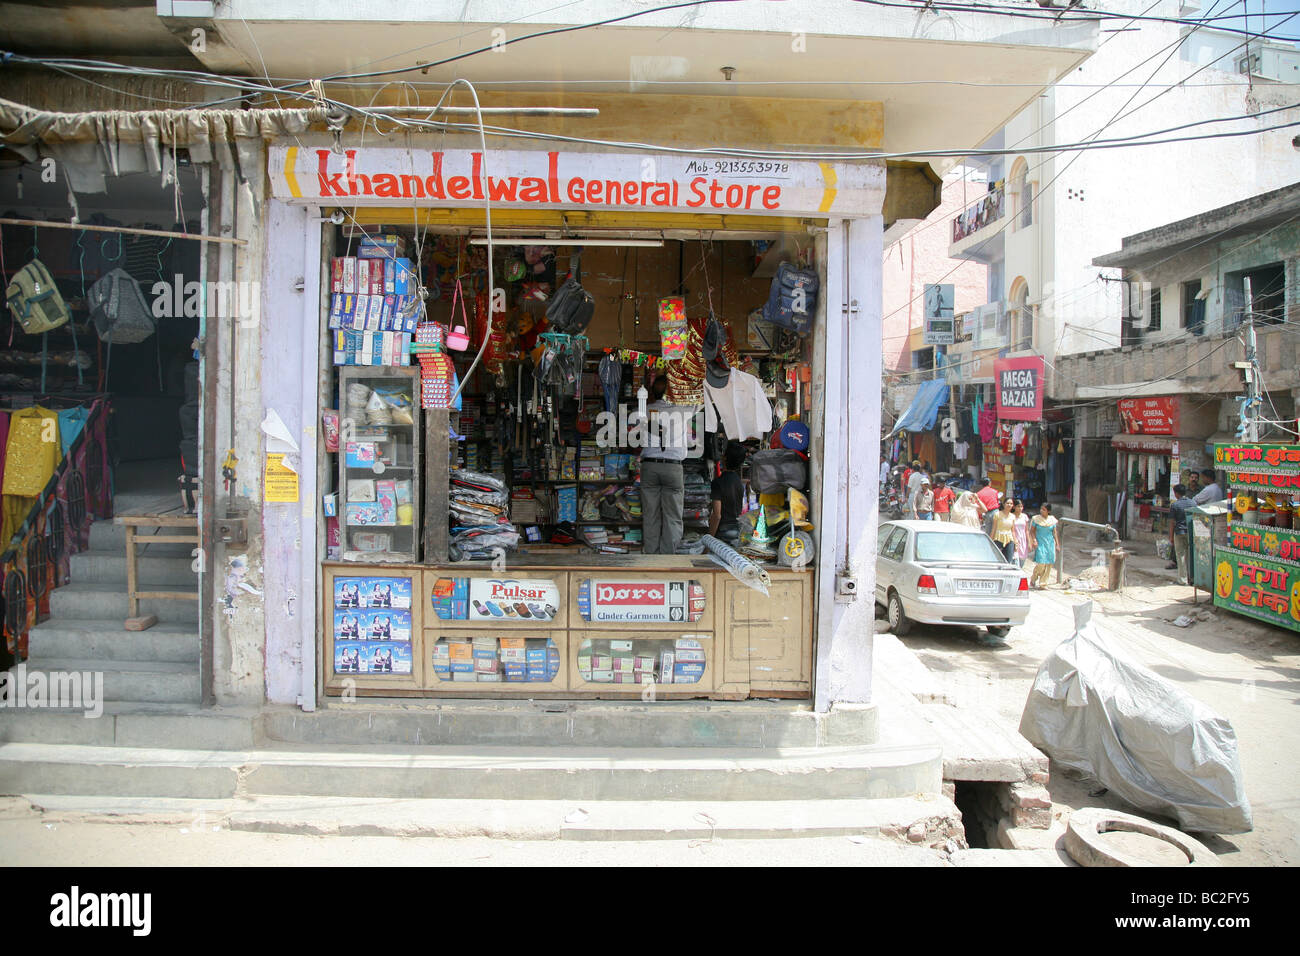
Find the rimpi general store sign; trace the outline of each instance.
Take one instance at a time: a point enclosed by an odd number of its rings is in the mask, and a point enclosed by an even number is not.
[[[488,151],[456,150],[421,151],[379,147],[347,149],[340,155],[327,148],[272,146],[268,158],[273,197],[280,199],[313,201],[333,205],[482,206],[486,200],[505,207],[609,209],[751,214],[865,216],[881,212],[886,174],[882,164],[802,162],[666,154],[541,151]]]

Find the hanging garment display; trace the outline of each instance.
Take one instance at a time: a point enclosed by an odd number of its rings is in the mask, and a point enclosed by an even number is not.
[[[995,409],[984,407],[979,410],[978,429],[981,441],[987,444],[994,440],[997,427],[997,419]]]
[[[705,431],[717,430],[719,419],[727,437],[738,442],[761,437],[772,429],[772,411],[760,380],[754,376],[733,368],[724,387],[718,388],[706,381],[703,387],[709,401],[705,403]]]
[[[0,526],[0,541],[8,542],[21,525],[52,476],[62,456],[62,447],[59,440],[57,413],[38,406],[11,413],[9,424],[3,481],[3,520]]]

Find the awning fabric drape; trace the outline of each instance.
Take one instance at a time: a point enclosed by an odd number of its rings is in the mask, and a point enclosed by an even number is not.
[[[935,426],[938,410],[948,397],[949,389],[947,381],[943,379],[925,381],[920,385],[914,399],[894,425],[891,435],[905,429],[914,432],[927,431]]]
[[[229,110],[200,108],[138,111],[118,110],[66,113],[34,109],[0,98],[0,142],[30,161],[52,156],[68,177],[68,185],[74,192],[95,193],[107,191],[107,176],[146,172],[158,174],[168,183],[176,149],[186,149],[193,163],[216,163],[224,168],[253,168],[260,160],[264,140],[305,133],[312,124],[324,121],[324,108]]]

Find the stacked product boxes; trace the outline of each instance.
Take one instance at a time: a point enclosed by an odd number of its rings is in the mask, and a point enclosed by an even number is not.
[[[556,680],[560,668],[559,650],[549,638],[499,637],[481,635],[471,638],[452,638],[440,640],[433,645],[432,666],[438,679],[482,683],[507,682],[546,683]]]
[[[395,366],[410,364],[410,345],[420,313],[415,274],[410,260],[404,257],[404,240],[395,236],[380,236],[363,240],[356,256],[337,257],[332,261],[331,277],[329,327],[334,337],[334,365]]]

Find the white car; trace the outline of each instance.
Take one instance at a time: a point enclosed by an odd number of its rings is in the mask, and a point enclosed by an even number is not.
[[[964,525],[941,521],[901,520],[883,522],[878,533],[875,601],[886,608],[891,632],[902,637],[913,622],[944,625],[985,626],[992,637],[1004,638],[1012,626],[1023,624],[1030,609],[1028,581],[1019,567],[1009,563],[987,535]]]

